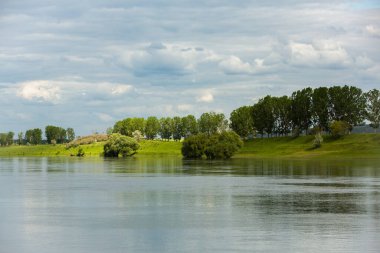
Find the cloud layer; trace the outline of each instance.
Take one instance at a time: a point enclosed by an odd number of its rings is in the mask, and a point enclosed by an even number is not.
[[[0,6],[0,31],[2,35],[0,42],[0,90],[1,98],[0,131],[24,131],[29,128],[54,124],[75,128],[80,135],[95,131],[103,131],[117,120],[128,116],[171,115],[184,115],[190,113],[199,116],[202,112],[212,110],[228,114],[236,107],[252,103],[265,94],[283,95],[302,87],[341,84],[352,84],[367,90],[380,86],[380,51],[378,45],[380,41],[380,4],[375,1],[308,1],[300,0],[283,3],[276,1],[159,1],[71,1],[32,0],[28,1],[1,1]]]

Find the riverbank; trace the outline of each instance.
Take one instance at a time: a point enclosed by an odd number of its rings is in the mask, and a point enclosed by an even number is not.
[[[324,141],[321,148],[316,149],[312,149],[314,136],[302,136],[297,138],[287,137],[283,137],[256,139],[245,142],[244,146],[234,157],[280,158],[354,158],[380,158],[380,134],[352,134],[343,137],[337,140],[332,139],[330,136],[324,136]],[[0,148],[0,156],[4,157],[21,156],[74,156],[77,154],[79,147],[67,149],[65,145],[46,145],[24,146],[13,145],[13,146]],[[152,141],[144,140],[140,142],[140,148],[137,155],[170,155],[181,156],[181,142],[169,141],[160,141],[156,140]],[[80,146],[87,157],[96,156],[100,156],[103,151],[103,142],[89,144]]]

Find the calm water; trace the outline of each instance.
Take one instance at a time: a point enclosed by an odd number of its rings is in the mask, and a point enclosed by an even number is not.
[[[109,252],[380,252],[380,161],[368,161],[364,160],[307,162],[303,161],[265,161],[249,159],[236,159],[226,162],[186,161],[176,158],[89,159],[63,158],[0,158],[0,253]]]

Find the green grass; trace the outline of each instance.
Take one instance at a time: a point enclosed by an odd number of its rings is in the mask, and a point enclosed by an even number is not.
[[[316,149],[312,149],[314,136],[302,136],[297,138],[287,137],[283,137],[264,139],[257,139],[246,142],[243,148],[239,152],[235,157],[250,156],[265,158],[274,158],[278,157],[285,158],[331,158],[338,157],[342,158],[346,157],[351,158],[380,158],[380,134],[351,134],[336,140],[328,136],[323,136],[324,140],[321,148]]]
[[[321,148],[311,150],[314,136],[302,136],[297,138],[283,137],[264,139],[256,139],[245,142],[244,146],[234,157],[280,158],[380,158],[380,134],[353,134],[342,137],[341,139],[335,140],[328,136],[324,136],[324,141]],[[0,156],[75,156],[79,147],[67,149],[65,145],[54,145],[20,146],[15,145],[8,147],[0,147]],[[153,155],[170,155],[181,156],[181,149],[182,143],[173,141],[160,141],[156,140],[152,141],[144,140],[140,142],[140,148],[136,156]],[[103,142],[93,143],[95,144],[80,145],[84,150],[86,157],[93,156],[100,156],[103,151]]]

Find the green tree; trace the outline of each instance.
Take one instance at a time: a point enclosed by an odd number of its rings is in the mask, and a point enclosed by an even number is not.
[[[330,125],[330,130],[332,137],[337,138],[339,138],[343,136],[348,134],[350,130],[350,126],[347,122],[343,121],[333,121]]]
[[[177,141],[181,140],[181,138],[184,134],[184,128],[182,124],[181,118],[177,116],[174,116],[172,120],[172,127],[173,139]]]
[[[291,99],[292,103],[291,104],[291,115],[293,126],[293,128],[297,128],[303,131],[303,130],[307,132],[311,124],[312,114],[312,98],[313,90],[309,87],[304,89],[293,92]]]
[[[332,120],[337,121],[345,121],[349,126],[350,132],[354,126],[362,123],[365,117],[366,99],[362,92],[362,90],[358,88],[353,86],[349,86],[345,85],[344,87],[336,86],[329,88],[330,108],[330,116]]]
[[[128,118],[124,119],[115,123],[113,130],[114,133],[119,133],[128,136],[132,137],[132,133],[137,130],[138,130],[143,134],[144,134],[145,128],[145,119],[143,118]]]
[[[192,159],[201,159],[204,154],[207,142],[208,135],[204,134],[198,134],[196,135],[191,135],[188,137],[183,141],[181,150],[182,154],[185,158]]]
[[[7,133],[7,139],[6,137],[7,145],[12,145],[14,141],[14,132],[11,131]]]
[[[117,157],[120,155],[124,156],[122,157],[130,156],[134,155],[137,151],[139,149],[139,145],[137,141],[133,138],[119,134],[120,133],[113,133],[108,140],[104,145],[104,155],[107,157]]]
[[[23,144],[23,132],[19,132],[18,135],[18,144],[21,145]]]
[[[253,107],[252,111],[253,119],[254,126],[258,133],[262,135],[265,133],[269,136],[273,133],[275,124],[274,109],[274,102],[272,97],[270,96],[266,96],[258,101]]]
[[[74,140],[75,138],[75,133],[73,128],[67,128],[66,132],[67,136],[67,140],[70,142]]]
[[[286,96],[281,96],[283,97],[273,97],[272,99],[273,103],[273,107],[274,125],[274,132],[277,134],[283,135],[287,135],[291,130],[291,102],[290,98]]]
[[[181,121],[183,129],[183,135],[182,137],[186,138],[192,135],[194,135],[198,133],[198,124],[196,118],[192,115],[188,115],[186,116],[181,118]]]
[[[62,143],[66,142],[66,130],[60,127],[49,125],[45,127],[45,135],[49,144],[51,144],[55,142],[58,143]]]
[[[42,140],[42,130],[38,128],[34,128],[36,129],[30,129],[25,132],[25,139],[27,143],[35,145],[40,144],[41,144]]]
[[[205,154],[208,159],[228,159],[244,145],[239,135],[232,131],[224,131],[224,132],[214,134],[214,135],[210,136],[207,142],[207,145],[205,149]]]
[[[198,120],[199,132],[204,133],[208,135],[211,135],[215,133],[221,132],[226,130],[228,126],[228,122],[225,118],[224,114],[220,113],[210,112],[206,113],[203,113]]]
[[[159,120],[160,124],[160,128],[159,133],[162,139],[164,139],[168,140],[171,138],[173,131],[173,126],[172,119],[169,117],[164,117]]]
[[[367,118],[370,122],[370,126],[376,131],[379,127],[380,123],[380,94],[379,90],[375,89],[373,89],[366,93],[365,95],[367,103],[366,104],[366,114]]]
[[[329,89],[326,87],[321,87],[314,89],[312,96],[312,117],[314,124],[315,125],[322,131],[328,131],[330,119],[329,114]]]
[[[230,128],[237,133],[241,137],[245,139],[250,135],[254,135],[254,127],[252,113],[252,107],[250,106],[242,106],[232,111],[230,115]]]
[[[145,134],[148,140],[149,139],[154,139],[157,135],[160,129],[160,123],[157,117],[151,116],[147,118],[145,126]]]

